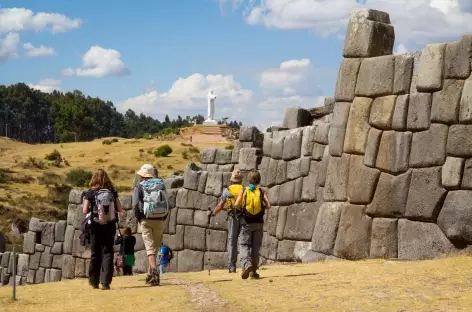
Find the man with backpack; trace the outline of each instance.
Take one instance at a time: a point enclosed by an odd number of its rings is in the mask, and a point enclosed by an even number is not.
[[[132,201],[132,205],[135,216],[141,227],[143,240],[148,258],[149,266],[148,276],[145,281],[153,286],[159,285],[160,281],[159,269],[157,265],[157,260],[158,250],[161,245],[163,237],[163,224],[169,212],[168,198],[163,179],[157,177],[157,169],[150,165],[145,163],[137,173],[141,181],[135,185]]]
[[[223,195],[212,214],[217,215],[224,207],[228,213],[227,223],[228,221],[228,241],[227,245],[228,253],[228,265],[229,273],[236,273],[237,248],[238,236],[239,236],[242,216],[242,211],[240,207],[235,204],[238,194],[243,190],[242,181],[242,176],[240,170],[237,169],[233,171],[230,179],[231,185],[223,190]],[[211,211],[208,212],[210,215]]]
[[[259,253],[263,237],[263,219],[265,211],[270,209],[270,203],[266,194],[259,186],[261,178],[259,171],[251,171],[248,176],[249,186],[239,192],[235,205],[242,207],[243,215],[241,222],[241,231],[239,236],[240,256],[241,266],[243,271],[241,275],[243,279],[251,278],[258,279],[259,277],[257,270],[259,263]]]

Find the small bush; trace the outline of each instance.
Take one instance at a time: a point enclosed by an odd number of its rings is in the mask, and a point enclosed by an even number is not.
[[[142,153],[144,152],[144,149],[139,149],[139,152]]]
[[[157,157],[166,157],[170,155],[173,151],[171,147],[167,144],[165,145],[160,146],[154,150],[154,155]]]
[[[39,160],[34,157],[29,156],[25,162],[23,164],[23,168],[28,169],[34,168],[39,169],[44,169],[46,168],[46,164],[41,160]]]
[[[133,140],[124,142],[124,144],[134,144],[139,143],[141,142],[137,139]]]
[[[182,154],[182,158],[185,159],[189,159],[189,156],[187,151],[183,151]]]
[[[111,140],[105,139],[107,140],[103,140],[102,143],[104,145],[111,145],[113,142]]]
[[[162,168],[162,164],[158,162],[157,164],[156,162],[156,166],[158,169]]]
[[[152,139],[152,135],[150,133],[146,133],[144,134],[143,134],[142,138],[144,139],[148,139],[148,140]]]
[[[72,189],[72,187],[68,185],[60,184],[55,184],[52,186],[48,186],[47,189],[47,199],[48,199],[54,204],[60,205],[65,207],[68,204],[69,194]]]
[[[114,143],[118,143],[120,141],[116,138],[114,138],[110,140],[112,141],[110,142]]]
[[[66,174],[66,182],[74,186],[81,187],[86,187],[89,183],[92,177],[92,172],[86,170],[80,169],[73,169]]]
[[[152,155],[154,152],[153,148],[148,148],[147,151],[147,153]]]
[[[85,152],[84,154],[83,152],[79,154],[78,157],[82,157],[81,158],[85,157]]]
[[[230,150],[234,150],[234,145],[230,144],[226,146],[225,145],[225,149]]]
[[[183,142],[182,141],[181,146],[188,147],[193,147],[193,145],[189,143],[185,143]]]
[[[51,165],[55,167],[56,167],[60,168],[61,166],[61,162],[63,162],[59,159],[55,159],[57,160],[52,161]]]
[[[175,168],[171,165],[167,165],[167,169],[172,170]]]
[[[197,147],[193,147],[193,146],[188,149],[190,153],[199,154],[200,152],[200,151]]]
[[[50,185],[59,184],[62,180],[62,178],[58,175],[52,172],[44,172],[41,177],[38,178],[38,182],[40,185],[44,185],[48,186]]]
[[[97,163],[106,163],[108,160],[100,158],[98,158],[94,161]]]
[[[18,176],[20,175],[15,175],[14,176],[15,172],[10,170],[11,169],[6,169],[0,168],[0,183],[4,184],[11,183],[15,183],[28,184],[34,181],[36,179],[33,177],[28,175]]]

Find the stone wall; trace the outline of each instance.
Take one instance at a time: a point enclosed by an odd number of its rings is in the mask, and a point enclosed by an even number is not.
[[[182,272],[204,270],[210,263],[212,268],[225,268],[227,261],[226,213],[222,213],[208,221],[206,209],[214,208],[235,167],[243,171],[245,185],[249,170],[260,170],[263,184],[274,207],[265,216],[263,245],[260,253],[264,262],[309,261],[333,259],[397,258],[407,260],[430,259],[464,252],[472,242],[472,212],[472,90],[471,75],[472,36],[465,36],[453,43],[428,45],[420,52],[393,56],[394,30],[387,13],[364,9],[354,11],[349,21],[334,97],[327,97],[323,110],[310,111],[299,108],[287,108],[282,126],[271,128],[271,132],[261,133],[256,127],[242,127],[234,149],[206,149],[200,153],[200,164],[189,164],[183,178],[173,177],[166,180],[170,195],[172,208],[165,227],[164,241],[175,250],[171,270]],[[82,192],[75,190],[71,192],[68,219],[54,223],[33,219],[24,240],[23,254],[18,255],[18,282],[36,283],[86,276],[90,252],[81,247],[78,241],[81,212]],[[131,197],[120,198],[128,214],[119,226],[130,226],[137,238],[135,272],[146,272],[147,262],[139,227],[131,210]],[[11,281],[12,256],[8,252],[0,255],[0,274],[3,282]]]

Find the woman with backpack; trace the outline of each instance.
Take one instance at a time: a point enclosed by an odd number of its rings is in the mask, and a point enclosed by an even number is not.
[[[93,174],[90,182],[89,189],[85,194],[82,213],[90,220],[91,224],[90,242],[91,244],[91,256],[89,268],[89,284],[95,289],[97,289],[100,282],[103,290],[109,290],[112,281],[114,269],[113,263],[114,253],[114,241],[116,230],[117,214],[123,215],[124,211],[118,198],[118,194],[114,188],[112,183],[104,169],[100,169]]]
[[[143,240],[148,258],[149,268],[148,275],[146,279],[146,283],[156,287],[160,282],[159,268],[157,262],[158,251],[161,246],[163,237],[164,223],[169,211],[168,198],[163,180],[159,178],[157,168],[149,164],[144,164],[137,173],[141,181],[135,185],[132,201],[132,205],[135,216],[141,227]]]

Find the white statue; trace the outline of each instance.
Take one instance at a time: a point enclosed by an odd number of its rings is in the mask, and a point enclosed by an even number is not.
[[[213,93],[213,90],[209,90],[208,95],[208,107],[207,120],[204,121],[204,124],[210,125],[214,125],[218,123],[214,120],[215,103],[215,99],[218,97]]]

